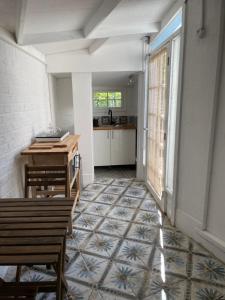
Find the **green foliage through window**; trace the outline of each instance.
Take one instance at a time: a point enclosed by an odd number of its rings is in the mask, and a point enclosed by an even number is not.
[[[97,108],[121,108],[122,106],[122,93],[119,91],[98,91],[94,92],[94,106]]]

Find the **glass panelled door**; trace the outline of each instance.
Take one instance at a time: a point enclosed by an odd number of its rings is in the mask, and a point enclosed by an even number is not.
[[[160,207],[164,210],[164,201],[163,196],[164,186],[165,179],[164,181],[165,174],[164,170],[165,166],[165,135],[166,113],[166,106],[168,95],[168,89],[167,91],[168,83],[167,69],[168,55],[168,51],[167,47],[162,49],[150,59],[149,70],[148,116],[147,155],[147,183],[159,203]]]

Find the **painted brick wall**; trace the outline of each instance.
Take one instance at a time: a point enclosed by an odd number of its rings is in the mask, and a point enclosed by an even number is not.
[[[14,46],[0,40],[0,197],[15,197],[23,195],[23,183],[22,179],[24,159],[21,158],[20,153],[22,149],[29,145],[34,135],[48,127],[50,120],[50,110],[49,101],[48,82],[46,70],[46,66],[40,61]]]

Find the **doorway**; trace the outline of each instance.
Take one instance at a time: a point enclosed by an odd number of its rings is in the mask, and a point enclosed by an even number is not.
[[[138,118],[137,114],[138,94],[138,74],[135,72],[122,71],[120,72],[97,72],[92,74],[92,85],[93,93],[92,97],[93,107],[93,123],[94,167],[95,179],[104,178],[132,178],[136,177],[136,152],[137,128]]]

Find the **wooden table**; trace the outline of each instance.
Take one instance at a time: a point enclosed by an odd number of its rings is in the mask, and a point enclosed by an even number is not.
[[[75,204],[78,199],[79,201],[80,191],[80,157],[78,151],[78,145],[80,137],[79,135],[70,135],[64,139],[66,140],[59,142],[38,143],[34,143],[20,153],[22,154],[20,155],[28,157],[28,162],[30,166],[41,166],[45,165],[50,166],[58,165],[67,166],[67,176],[68,180],[67,189],[67,193],[68,197],[73,197]],[[75,161],[76,156],[78,159],[78,166],[76,166]]]
[[[57,277],[55,281],[27,282],[19,282],[19,285],[26,286],[33,286],[38,288],[38,292],[56,292],[56,299],[63,299],[63,288],[66,284],[64,277],[64,261],[66,242],[66,237],[67,229],[74,201],[71,199],[62,199],[58,198],[52,199],[14,199],[0,199],[0,265],[5,266],[14,265],[18,266],[29,265],[54,265],[56,271]],[[6,286],[16,286],[18,283],[9,282],[4,284]],[[1,286],[0,293],[1,295]]]

